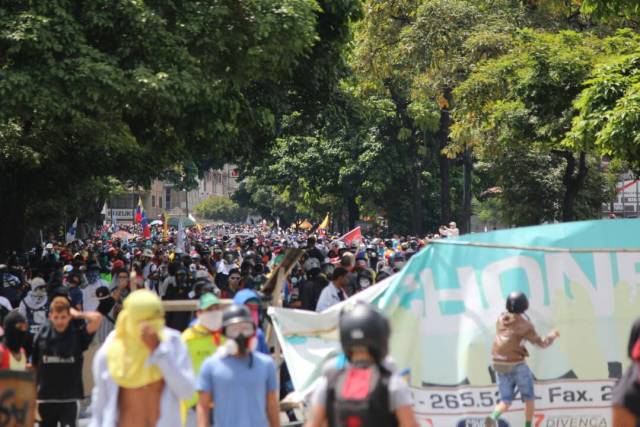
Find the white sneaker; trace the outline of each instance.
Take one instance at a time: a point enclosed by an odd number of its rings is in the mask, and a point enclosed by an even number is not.
[[[488,415],[485,419],[484,426],[487,427],[497,427],[497,424],[495,420],[489,416]]]

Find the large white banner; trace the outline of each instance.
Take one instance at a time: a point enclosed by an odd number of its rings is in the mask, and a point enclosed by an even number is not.
[[[506,296],[515,289],[525,292],[530,300],[529,316],[541,335],[558,328],[562,336],[546,351],[529,346],[531,356],[528,361],[536,379],[536,425],[552,427],[610,426],[611,387],[629,364],[626,352],[627,339],[632,322],[640,313],[640,219],[591,221],[533,227],[470,235],[431,244],[412,259],[401,273],[359,296],[373,302],[389,315],[392,323],[391,354],[414,391],[415,411],[423,426],[477,426],[498,400],[490,353],[497,318],[504,310]],[[312,387],[325,362],[339,352],[337,321],[340,306],[319,314],[282,309],[270,311],[297,391],[305,393]],[[501,427],[524,425],[522,403],[516,402],[500,423]]]

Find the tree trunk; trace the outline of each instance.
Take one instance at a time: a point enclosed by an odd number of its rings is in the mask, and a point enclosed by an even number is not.
[[[436,146],[438,150],[439,160],[440,194],[440,203],[441,211],[440,220],[441,224],[448,224],[451,219],[451,208],[450,185],[449,173],[450,165],[450,159],[441,152],[448,145],[451,122],[451,117],[449,107],[452,100],[452,92],[450,88],[445,88],[443,95],[445,102],[441,107],[441,111],[439,127],[436,137]]]
[[[356,223],[359,219],[359,208],[355,199],[355,195],[350,195],[347,200],[348,214],[348,229],[351,230],[356,227]]]
[[[565,187],[565,191],[562,204],[562,221],[566,222],[575,220],[575,215],[574,208],[576,198],[579,192],[582,188],[588,172],[588,167],[586,163],[586,156],[585,152],[580,152],[578,163],[573,153],[569,151],[562,151],[561,154],[566,159],[567,163],[563,179],[563,183]],[[576,175],[576,162],[578,165],[578,170]]]
[[[420,236],[423,234],[423,221],[424,217],[423,208],[423,196],[422,173],[422,167],[423,163],[418,153],[419,145],[414,135],[412,147],[415,147],[416,151],[413,167],[413,193],[412,216],[412,231],[415,235]]]
[[[409,101],[401,96],[393,85],[391,81],[387,80],[385,84],[395,105],[396,112],[403,127],[411,131],[411,136],[408,142],[408,148],[411,154],[414,158],[412,166],[412,181],[411,188],[412,192],[411,219],[411,231],[420,236],[423,232],[424,215],[423,210],[423,196],[422,175],[424,163],[420,157],[420,150],[421,146],[418,140],[415,127],[412,119],[407,110]]]
[[[0,262],[3,256],[13,250],[22,249],[26,228],[25,218],[26,206],[26,200],[22,192],[21,188],[5,180],[5,188],[0,194],[0,206],[3,206],[0,210]]]
[[[463,192],[463,209],[460,227],[462,233],[469,233],[471,230],[471,222],[472,208],[471,204],[472,198],[472,182],[471,182],[473,166],[473,160],[472,149],[467,147],[463,154],[463,167],[464,171]]]

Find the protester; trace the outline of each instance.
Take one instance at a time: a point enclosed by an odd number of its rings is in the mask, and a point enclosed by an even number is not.
[[[226,344],[213,356],[207,359],[202,365],[197,385],[199,396],[197,409],[198,427],[211,427],[211,409],[215,408],[213,412],[213,425],[217,427],[279,427],[278,387],[275,364],[271,358],[254,350],[257,345],[256,327],[250,311],[246,306],[232,305],[223,314],[223,332],[227,340]]]
[[[167,288],[164,298],[166,300],[185,300],[192,299],[194,295],[190,295],[191,291],[191,285],[189,279],[188,270],[181,266],[177,269],[175,277],[175,282]],[[188,326],[191,320],[191,313],[187,312],[171,312],[166,314],[166,318],[167,326],[180,331],[184,331]]]
[[[33,340],[41,327],[46,321],[48,308],[47,306],[48,300],[45,281],[41,278],[38,277],[33,279],[29,283],[31,288],[28,292],[26,296],[21,302],[18,309],[20,312],[26,319],[28,323],[30,334]]]
[[[240,270],[236,268],[232,268],[229,272],[227,280],[227,284],[225,288],[221,291],[222,297],[228,299],[232,299],[239,290],[241,278]]]
[[[186,346],[190,355],[193,368],[196,376],[199,374],[202,364],[206,358],[213,355],[216,351],[224,342],[224,337],[221,332],[223,311],[219,299],[212,293],[205,293],[200,297],[199,302],[198,309],[196,313],[197,320],[195,324],[186,329],[182,334],[182,339]],[[194,396],[190,401],[183,401],[182,406],[182,411],[186,420],[186,427],[195,427],[197,419],[196,414],[196,405],[198,401],[198,397],[195,393]]]
[[[637,318],[632,327],[629,338],[628,347],[628,355],[632,362],[630,366],[616,385],[613,391],[613,400],[612,423],[612,427],[637,427],[640,423],[640,318]]]
[[[261,307],[259,295],[253,290],[246,289],[237,293],[233,299],[233,304],[246,306],[249,310],[252,319],[256,328],[256,351],[266,354],[269,354],[269,349],[265,337],[264,332],[260,326],[261,322]]]
[[[529,307],[529,303],[525,294],[521,292],[512,292],[507,299],[506,306],[507,312],[500,315],[496,324],[496,334],[493,345],[492,354],[493,364],[496,374],[500,397],[500,401],[490,416],[485,418],[485,427],[495,427],[500,416],[509,409],[513,401],[516,389],[525,405],[525,427],[531,427],[535,409],[535,397],[532,373],[525,361],[529,354],[523,342],[527,341],[542,348],[548,348],[560,334],[555,330],[551,332],[543,339],[537,333],[533,325],[525,314]]]
[[[181,425],[180,412],[180,400],[190,399],[195,391],[195,383],[189,354],[177,331],[164,326],[164,312],[160,298],[154,292],[143,289],[132,292],[124,302],[123,309],[116,322],[116,326],[96,355],[93,365],[93,372],[95,384],[92,395],[92,417],[90,427],[137,427],[141,426],[174,427]]]
[[[321,379],[313,395],[310,421],[305,426],[310,427],[347,427],[356,426],[379,427],[397,426],[404,427],[418,427],[413,411],[411,393],[407,384],[397,373],[393,373],[384,362],[388,352],[388,344],[390,333],[389,323],[383,314],[367,303],[360,302],[351,307],[344,309],[339,318],[340,343],[348,361],[345,366],[337,368],[329,368]]]
[[[41,327],[35,339],[32,355],[32,364],[36,368],[37,378],[38,411],[42,420],[40,427],[56,427],[59,422],[63,426],[77,426],[78,408],[79,400],[84,397],[82,375],[83,353],[89,346],[102,320],[101,315],[95,312],[80,312],[71,307],[71,301],[67,295],[55,295],[51,302],[48,321]]]
[[[96,293],[97,288],[108,287],[108,283],[100,278],[100,267],[98,263],[94,261],[90,261],[87,266],[87,271],[86,275],[87,283],[86,287],[82,290],[83,294],[83,305],[85,310],[90,311],[96,311],[99,304],[99,299]]]
[[[21,282],[20,278],[15,275],[8,267],[6,264],[0,264],[0,295],[10,301],[12,307],[17,308],[22,297],[22,293],[20,288]]]
[[[71,301],[72,308],[73,308],[79,311],[83,311],[83,293],[81,288],[82,276],[80,272],[75,270],[70,272],[67,278],[67,282],[69,297]]]
[[[25,348],[29,343],[28,325],[25,317],[17,311],[11,311],[4,319],[3,325],[4,335],[0,344],[0,369],[8,369],[16,371],[26,371],[27,367],[27,356]]]
[[[321,291],[316,308],[316,312],[320,312],[348,298],[347,288],[348,284],[348,271],[342,267],[337,267],[333,272],[332,281]]]
[[[301,285],[300,292],[300,309],[311,311],[315,311],[319,298],[323,290],[329,283],[326,277],[321,270],[321,263],[314,257],[309,257],[304,264],[304,268],[306,276]]]

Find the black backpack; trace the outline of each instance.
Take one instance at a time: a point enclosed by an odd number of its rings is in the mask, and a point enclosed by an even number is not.
[[[326,402],[327,416],[329,427],[393,427],[398,425],[395,414],[390,411],[390,405],[389,386],[391,374],[386,368],[373,364],[365,367],[351,365],[339,370],[332,371],[327,374],[327,398]]]

